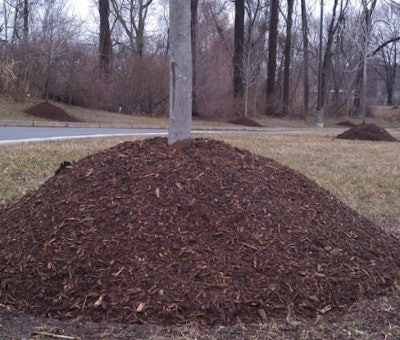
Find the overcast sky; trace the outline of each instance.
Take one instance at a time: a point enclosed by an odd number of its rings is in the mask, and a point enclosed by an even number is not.
[[[81,17],[82,19],[86,19],[86,17],[90,14],[90,10],[89,7],[94,7],[90,4],[92,3],[91,0],[68,0],[71,5],[71,6],[75,13]]]

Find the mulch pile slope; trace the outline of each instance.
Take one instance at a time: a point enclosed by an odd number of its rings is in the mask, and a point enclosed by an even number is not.
[[[70,115],[63,109],[51,103],[47,102],[43,102],[29,108],[24,111],[33,116],[53,120],[67,122],[80,122],[80,120],[75,118]]]
[[[240,117],[229,121],[228,123],[245,126],[252,127],[264,127],[263,125],[252,119],[247,117]]]
[[[362,123],[351,128],[338,135],[337,138],[343,139],[356,140],[381,141],[397,141],[397,139],[384,129],[372,123]]]
[[[306,177],[274,161],[228,145],[222,142],[196,138],[188,148],[178,151],[169,148],[164,138],[153,138],[144,141],[126,142],[71,164],[67,163],[39,188],[0,210],[0,302],[24,311],[59,318],[130,323],[180,324],[192,321],[207,325],[259,322],[268,318],[313,318],[331,311],[344,311],[358,298],[384,293],[398,283],[400,272],[400,241],[358,214]]]

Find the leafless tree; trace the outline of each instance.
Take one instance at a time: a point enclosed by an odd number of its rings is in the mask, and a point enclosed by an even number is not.
[[[397,71],[399,64],[400,29],[397,23],[400,19],[400,10],[398,10],[390,4],[385,4],[379,8],[379,13],[378,13],[380,20],[376,23],[377,28],[374,33],[373,39],[378,46],[372,53],[372,56],[378,57],[378,64],[374,67],[378,74],[379,74],[385,85],[387,97],[387,105],[396,105],[396,100],[395,96],[396,92],[396,83]]]
[[[287,6],[286,29],[286,36],[284,54],[285,61],[284,62],[284,68],[283,91],[283,114],[286,115],[290,112],[290,70],[291,64],[292,42],[292,35],[293,17],[292,19],[293,14],[294,0],[287,0]]]
[[[271,115],[275,113],[276,107],[275,103],[276,101],[276,81],[277,59],[278,35],[279,11],[279,0],[271,0],[270,14],[269,31],[268,54],[267,82],[266,87],[266,114]]]
[[[191,138],[192,97],[192,56],[191,33],[191,5],[190,1],[171,0],[169,9],[170,15],[170,98],[168,144],[178,146],[178,143],[187,143]]]
[[[358,21],[357,25],[358,31],[353,37],[354,42],[358,45],[360,58],[358,70],[354,88],[354,106],[359,112],[361,116],[365,118],[367,107],[367,87],[368,81],[367,77],[368,63],[368,59],[370,56],[370,52],[369,52],[373,29],[374,23],[373,16],[375,8],[377,4],[377,0],[361,0],[361,11],[358,17]]]
[[[310,94],[309,67],[309,36],[308,38],[309,33],[307,13],[308,13],[306,4],[306,0],[301,0],[301,11],[302,27],[303,49],[303,64],[304,68],[303,83],[303,106],[304,114],[307,115],[310,107]]]
[[[123,33],[125,34],[128,39],[128,47],[133,55],[141,57],[144,53],[145,43],[145,34],[146,22],[150,6],[153,2],[153,0],[111,0],[112,12],[115,17],[115,20],[121,25]],[[126,45],[124,41],[118,41],[119,44]]]
[[[99,14],[100,18],[99,37],[99,58],[101,68],[105,74],[109,74],[110,70],[112,55],[111,32],[109,22],[109,17],[110,11],[109,0],[99,0]]]
[[[243,96],[243,81],[242,74],[243,66],[242,66],[244,46],[244,39],[245,5],[245,0],[235,0],[235,22],[234,27],[235,31],[234,38],[234,55],[233,59],[234,81],[233,79],[234,96],[235,98]]]

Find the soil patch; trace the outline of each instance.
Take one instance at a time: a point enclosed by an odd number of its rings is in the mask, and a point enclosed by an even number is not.
[[[343,311],[361,297],[371,297],[390,289],[400,277],[400,241],[361,216],[304,176],[276,162],[213,140],[195,139],[189,147],[179,151],[169,148],[165,138],[153,138],[143,141],[127,142],[62,167],[37,190],[29,193],[16,202],[0,209],[0,302],[21,311],[55,318],[130,323],[178,324],[192,322],[207,325],[252,323],[271,318],[315,318],[330,311]]]
[[[55,121],[72,122],[80,122],[80,120],[75,118],[70,115],[63,109],[51,103],[47,102],[42,103],[38,104],[25,110],[25,112],[33,116],[37,117],[51,120]]]
[[[384,129],[372,123],[367,124],[363,123],[353,127],[338,135],[337,138],[355,140],[381,141],[396,141],[398,140],[394,137]]]
[[[265,126],[252,119],[247,117],[240,117],[229,121],[228,123],[234,124],[236,125],[240,125],[252,127],[263,127]]]

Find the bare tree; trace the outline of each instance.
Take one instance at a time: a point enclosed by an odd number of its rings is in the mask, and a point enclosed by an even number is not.
[[[23,40],[26,42],[28,40],[29,28],[29,2],[28,0],[24,0],[23,7]]]
[[[332,63],[332,57],[333,53],[332,51],[335,35],[337,34],[339,27],[343,24],[349,1],[347,0],[340,0],[334,0],[332,10],[332,14],[329,23],[327,34],[327,41],[325,47],[325,51],[323,56],[322,73],[322,87],[321,91],[322,99],[322,106],[326,105],[325,104],[328,82],[330,72],[330,68]]]
[[[263,50],[261,43],[255,43],[248,46],[243,53],[242,70],[242,76],[244,87],[244,116],[246,117],[248,116],[250,95],[249,97],[250,86],[257,85],[259,80],[260,68],[260,60],[262,60]],[[256,99],[256,93],[255,95],[255,101]]]
[[[309,85],[310,87],[309,78],[309,40],[308,36],[309,32],[308,26],[307,11],[306,2],[305,0],[301,0],[301,10],[302,26],[303,48],[303,64],[304,68],[303,83],[303,106],[304,114],[307,115],[310,107],[310,96]]]
[[[271,115],[275,113],[276,105],[275,107],[276,84],[277,55],[278,39],[278,33],[279,11],[279,0],[271,0],[270,16],[269,31],[268,54],[267,80],[266,91],[266,115]]]
[[[235,21],[234,28],[235,32],[234,37],[234,53],[233,62],[234,78],[233,82],[234,92],[234,96],[235,98],[243,96],[243,80],[242,73],[243,67],[242,67],[244,44],[244,28],[245,6],[245,0],[235,0]]]
[[[396,83],[397,71],[399,64],[399,53],[400,29],[397,23],[400,19],[400,10],[396,10],[393,4],[385,4],[380,7],[378,15],[380,19],[375,30],[374,39],[379,45],[371,54],[371,56],[376,56],[379,64],[373,68],[375,69],[382,79],[385,85],[387,97],[386,101],[388,105],[397,105],[395,96],[396,92]]]
[[[40,26],[37,27],[37,31],[33,32],[33,50],[39,56],[36,62],[40,64],[43,69],[41,79],[43,79],[43,97],[48,100],[57,80],[59,67],[68,56],[68,41],[71,41],[78,36],[79,27],[72,18],[68,15],[65,1],[48,1],[43,9],[42,15],[38,19]]]
[[[292,42],[292,32],[293,20],[292,16],[293,14],[294,0],[287,0],[288,10],[287,8],[286,29],[286,36],[284,54],[285,59],[284,64],[284,68],[283,91],[283,114],[286,115],[290,112],[290,70],[291,64]]]
[[[170,20],[170,100],[168,141],[169,145],[179,147],[184,146],[190,142],[191,136],[192,97],[192,57],[191,34],[191,1],[170,0],[169,10]]]
[[[132,55],[139,56],[139,57],[143,56],[145,44],[145,27],[150,5],[153,3],[153,0],[111,0],[112,10],[116,20],[118,21],[122,28],[122,30],[128,39],[128,47],[131,51]],[[125,45],[124,41],[118,41],[119,44]]]
[[[367,87],[368,81],[367,77],[368,61],[368,51],[371,39],[371,36],[373,27],[372,16],[378,0],[361,0],[362,6],[361,26],[362,34],[362,58],[360,67],[359,72],[361,81],[357,84],[361,86],[361,91],[357,91],[359,93],[361,92],[361,117],[365,118],[367,113]]]
[[[107,74],[110,72],[110,67],[112,56],[111,33],[109,22],[109,15],[110,11],[109,0],[99,0],[99,14],[100,18],[99,41],[99,58],[100,66],[104,73]]]

